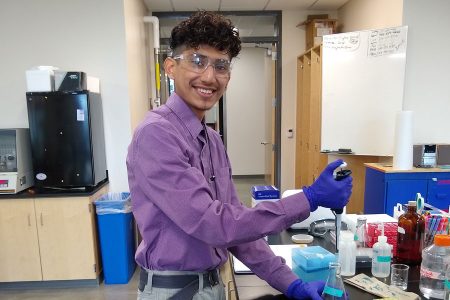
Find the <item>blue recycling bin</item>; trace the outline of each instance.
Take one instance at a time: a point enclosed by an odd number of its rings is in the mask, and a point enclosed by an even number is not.
[[[98,230],[99,234],[100,246],[105,284],[127,284],[134,272],[136,266],[134,258],[135,250],[133,218],[131,211],[131,202],[130,193],[108,193],[97,199],[94,203],[96,207]]]

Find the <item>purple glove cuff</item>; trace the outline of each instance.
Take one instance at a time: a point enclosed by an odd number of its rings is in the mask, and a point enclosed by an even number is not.
[[[309,187],[306,186],[302,187],[303,192],[309,202],[310,206],[310,210],[311,212],[315,211],[318,207],[318,205],[314,199],[315,199],[314,190]]]
[[[293,281],[289,286],[286,292],[286,296],[289,298],[293,298],[294,294],[294,293],[296,289],[302,282],[300,279],[296,279],[298,280]]]

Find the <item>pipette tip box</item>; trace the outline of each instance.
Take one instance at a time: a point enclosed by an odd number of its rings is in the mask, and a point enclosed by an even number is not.
[[[304,281],[308,282],[320,280],[327,280],[329,272],[329,263],[336,261],[335,255],[323,248],[319,246],[309,246],[311,247],[299,248],[292,248],[292,269],[295,274]]]

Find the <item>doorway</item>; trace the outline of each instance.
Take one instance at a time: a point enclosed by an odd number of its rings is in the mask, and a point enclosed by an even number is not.
[[[243,44],[243,50],[242,55],[247,52],[246,48],[251,48],[258,52],[265,52],[269,59],[264,62],[264,68],[270,68],[271,72],[265,72],[265,74],[271,74],[269,79],[270,83],[258,86],[248,86],[248,90],[263,89],[265,94],[263,101],[260,101],[260,105],[264,106],[264,136],[259,132],[257,144],[254,140],[252,147],[259,147],[254,149],[250,148],[236,151],[251,153],[256,150],[263,150],[264,155],[262,159],[263,170],[256,169],[256,172],[264,174],[266,184],[274,185],[280,188],[281,180],[280,176],[281,172],[281,30],[282,18],[281,11],[244,11],[240,12],[219,12],[231,20],[234,25],[239,29],[240,37]],[[190,16],[193,12],[154,12],[153,15],[159,18],[160,32],[161,55],[167,56],[170,33],[173,27],[183,20]],[[244,118],[237,120],[233,117],[231,122],[227,117],[227,102],[233,101],[227,92],[215,111],[217,112],[217,129],[222,136],[228,151],[236,145],[229,145],[228,130],[236,125],[246,131],[249,126]],[[170,83],[161,69],[161,89],[167,88],[167,92],[162,91],[162,103],[166,102],[163,95],[169,95]],[[239,163],[234,163],[232,159],[233,174]],[[235,75],[233,68],[232,79]],[[245,85],[245,81],[238,85]]]

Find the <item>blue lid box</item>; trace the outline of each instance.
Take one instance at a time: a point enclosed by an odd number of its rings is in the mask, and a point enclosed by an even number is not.
[[[308,282],[320,280],[326,281],[329,274],[329,263],[336,261],[335,255],[323,248],[319,246],[308,246],[310,247],[298,248],[292,248],[292,269],[295,274],[302,280]]]
[[[272,186],[253,186],[251,192],[252,192],[252,196],[255,200],[266,199],[279,199],[280,197],[280,192],[276,187]]]

